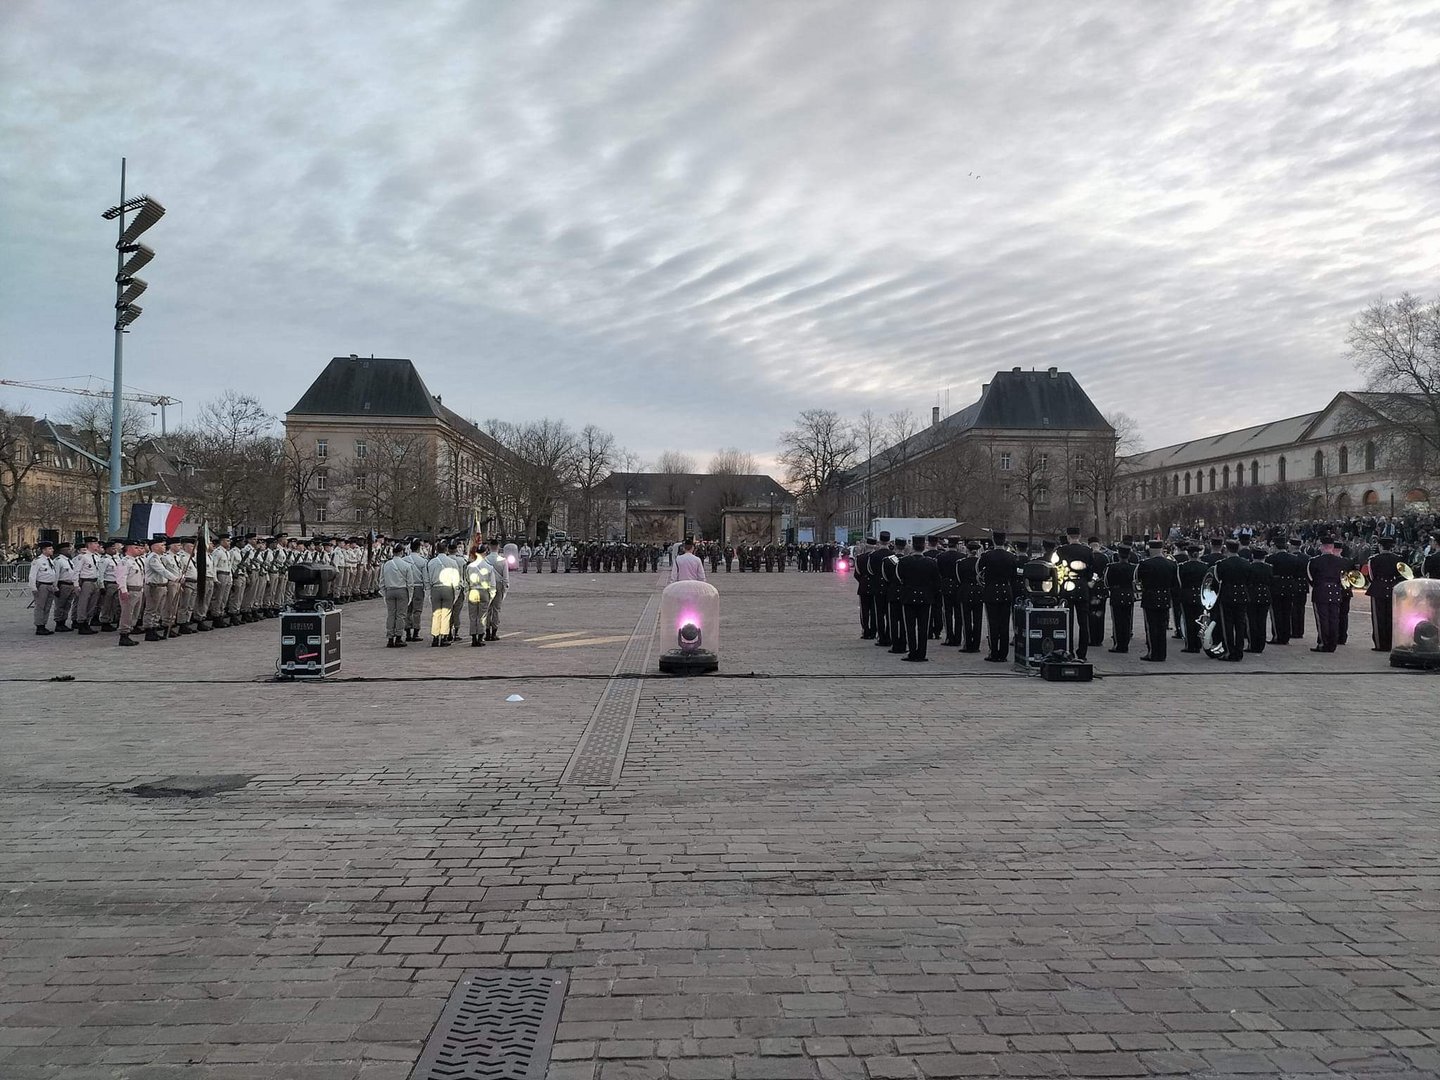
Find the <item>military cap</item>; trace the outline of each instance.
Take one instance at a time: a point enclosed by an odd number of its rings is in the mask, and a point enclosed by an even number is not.
[[[955,537],[949,537],[947,540],[947,547],[952,548],[957,548],[959,545],[959,538]]]
[[[1227,551],[1234,552],[1238,552],[1240,545],[1239,539],[1231,539],[1224,541],[1224,545]]]
[[[1147,541],[1147,547],[1152,550],[1162,549],[1164,541],[1157,539],[1151,539]]]
[[[1003,530],[994,530],[991,534],[991,538],[994,543],[998,545],[1004,543],[1008,535]]]

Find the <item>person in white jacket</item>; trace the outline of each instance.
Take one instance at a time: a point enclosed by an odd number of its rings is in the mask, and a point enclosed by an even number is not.
[[[669,578],[670,582],[688,580],[707,581],[703,561],[694,554],[694,538],[687,538],[683,545],[683,552],[674,559],[670,572]]]

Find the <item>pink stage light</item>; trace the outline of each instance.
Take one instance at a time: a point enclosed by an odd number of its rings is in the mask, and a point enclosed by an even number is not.
[[[837,559],[836,568],[837,572],[845,572],[847,568],[847,562],[843,558],[838,560]]]

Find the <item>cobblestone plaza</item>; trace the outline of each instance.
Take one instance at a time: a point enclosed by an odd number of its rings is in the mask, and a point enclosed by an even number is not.
[[[720,576],[724,635],[720,676],[683,680],[654,675],[653,575],[521,576],[506,606],[505,639],[490,647],[384,651],[380,602],[346,607],[342,677],[324,684],[274,683],[277,621],[119,651],[112,636],[33,638],[23,600],[9,600],[0,639],[0,1078],[404,1080],[463,971],[480,968],[562,968],[569,976],[548,1073],[553,1080],[1023,1076],[1434,1076],[1440,1072],[1440,797],[1436,675],[1390,669],[1370,645],[1365,607],[1354,611],[1350,643],[1336,655],[1313,655],[1302,642],[1230,665],[1175,653],[1163,666],[1097,652],[1094,684],[1047,684],[935,645],[919,670],[860,640],[850,581],[797,573]],[[599,786],[565,781],[583,755],[611,755],[619,781]],[[158,782],[216,791],[196,797],[142,797],[126,790]],[[626,738],[592,738],[604,701]]]

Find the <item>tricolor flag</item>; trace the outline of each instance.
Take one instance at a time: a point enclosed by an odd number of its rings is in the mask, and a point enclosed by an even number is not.
[[[185,518],[186,508],[173,504],[157,502],[133,504],[128,535],[128,540],[143,542],[160,535],[168,536],[173,535]]]

